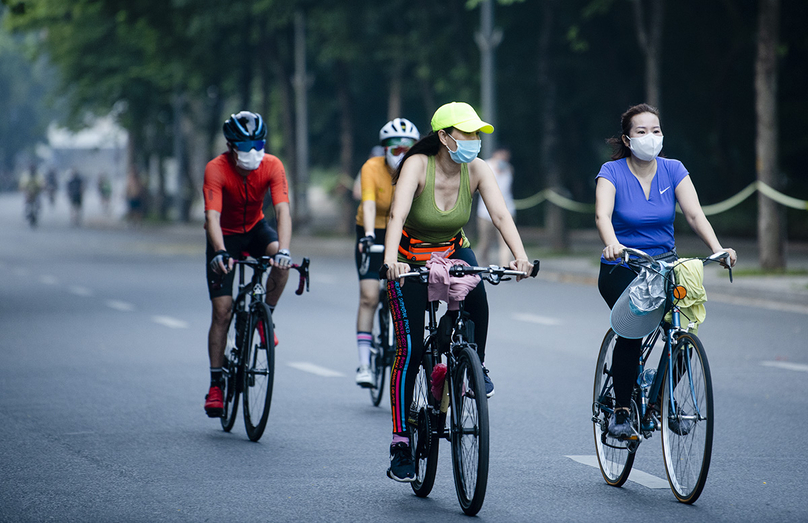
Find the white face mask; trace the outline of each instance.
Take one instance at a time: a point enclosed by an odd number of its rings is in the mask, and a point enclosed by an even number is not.
[[[389,165],[393,170],[397,169],[400,163],[405,156],[406,152],[404,152],[396,156],[392,154],[390,148],[386,148],[385,156],[387,165]]]
[[[236,166],[245,170],[252,171],[258,168],[264,156],[264,149],[258,150],[253,149],[248,152],[236,151]]]
[[[630,148],[634,156],[641,161],[650,161],[657,157],[663,147],[663,135],[647,134],[639,137],[630,138]]]

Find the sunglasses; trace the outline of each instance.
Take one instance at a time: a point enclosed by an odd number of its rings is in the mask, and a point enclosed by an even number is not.
[[[393,156],[398,156],[405,153],[410,150],[410,146],[406,145],[398,145],[396,146],[390,146],[387,148]]]
[[[259,151],[264,149],[265,145],[265,140],[256,140],[252,141],[229,142],[237,151],[244,152],[248,152],[254,149]]]

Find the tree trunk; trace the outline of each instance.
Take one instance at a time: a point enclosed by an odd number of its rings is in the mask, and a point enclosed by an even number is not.
[[[554,14],[557,4],[556,0],[546,0],[543,5],[542,16],[543,20],[539,42],[538,62],[539,76],[539,89],[542,94],[542,132],[540,149],[541,153],[541,168],[545,175],[547,188],[560,191],[562,183],[556,152],[558,149],[558,131],[556,105],[557,93],[557,87],[554,70],[551,63],[552,55],[550,51],[554,22]],[[564,210],[549,202],[545,202],[545,228],[549,235],[551,245],[554,250],[561,251],[567,251],[569,247],[568,233],[566,227]]]
[[[339,232],[345,234],[350,233],[354,222],[353,218],[355,210],[350,189],[342,180],[354,180],[356,174],[353,170],[353,125],[352,98],[350,92],[350,77],[348,64],[340,60],[337,64],[337,91],[341,122],[340,129],[340,142],[341,146],[340,159],[340,183],[337,184],[336,195],[339,199],[340,203],[342,218],[339,225]]]
[[[659,108],[660,102],[660,71],[661,41],[664,13],[664,0],[632,0],[634,5],[635,24],[639,46],[643,53],[645,62],[645,75],[646,103]],[[646,15],[643,4],[650,4],[650,8]]]
[[[757,121],[756,152],[757,180],[777,189],[781,188],[777,170],[778,160],[778,124],[776,98],[777,94],[777,53],[780,0],[759,0],[759,23],[757,43],[757,56],[755,68],[756,117]],[[777,203],[758,192],[759,213],[758,218],[758,240],[760,263],[762,269],[769,270],[784,269],[786,265],[784,249],[785,245],[784,220],[782,210]]]
[[[294,188],[297,184],[297,163],[295,153],[296,148],[295,141],[295,130],[294,123],[292,86],[290,81],[291,75],[286,69],[277,52],[272,52],[271,57],[271,65],[275,79],[274,85],[277,86],[280,99],[280,110],[281,128],[283,145],[280,154],[288,177],[293,183]],[[294,205],[293,216],[297,218],[295,211],[298,205]]]
[[[400,62],[396,61],[391,72],[390,84],[388,100],[387,120],[389,121],[402,116],[401,90],[402,86],[402,67]]]
[[[305,31],[306,27],[305,16],[302,10],[297,10],[294,17],[294,49],[295,73],[294,77],[295,95],[295,165],[293,191],[294,195],[293,219],[297,230],[308,228],[310,219],[307,194],[308,186],[308,155],[308,110],[307,94],[309,82],[306,64],[306,43]]]

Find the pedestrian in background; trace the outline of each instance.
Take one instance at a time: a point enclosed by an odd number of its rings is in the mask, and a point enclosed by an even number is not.
[[[477,232],[478,236],[477,253],[482,263],[486,266],[494,261],[501,267],[506,267],[510,260],[510,251],[502,236],[493,225],[491,217],[481,197],[477,196]],[[498,147],[486,161],[494,173],[499,187],[505,200],[507,209],[513,218],[517,215],[512,194],[513,169],[510,163],[511,154],[509,149],[505,147]],[[492,246],[496,246],[496,256],[489,256],[489,251]]]
[[[67,190],[71,205],[71,223],[77,227],[81,224],[84,183],[83,177],[74,169],[72,169],[72,173],[67,184]]]

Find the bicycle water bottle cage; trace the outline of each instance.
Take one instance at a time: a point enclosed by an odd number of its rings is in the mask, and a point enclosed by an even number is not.
[[[474,343],[475,326],[473,321],[470,318],[470,314],[465,311],[462,314],[462,321],[461,326],[455,333],[454,339],[457,339],[458,336],[462,336],[464,340],[470,344]]]

